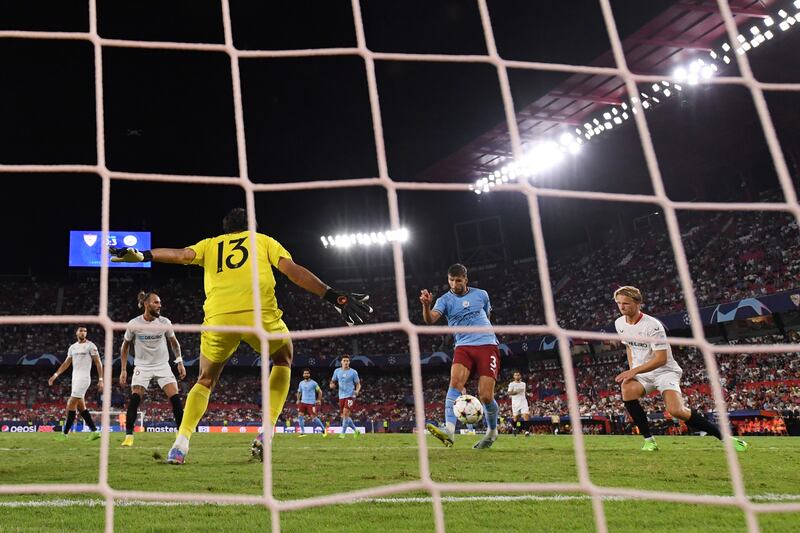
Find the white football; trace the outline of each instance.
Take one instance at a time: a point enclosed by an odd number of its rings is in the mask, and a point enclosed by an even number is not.
[[[463,395],[456,399],[453,407],[454,413],[458,420],[465,424],[475,424],[483,418],[483,406],[479,399],[471,395]]]

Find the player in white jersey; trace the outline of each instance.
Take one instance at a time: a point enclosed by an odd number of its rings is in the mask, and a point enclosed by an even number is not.
[[[119,381],[121,386],[125,386],[127,381],[127,360],[130,347],[134,345],[135,355],[135,365],[131,382],[131,395],[126,416],[126,436],[121,446],[128,447],[133,446],[133,433],[139,405],[153,379],[157,380],[158,386],[162,389],[172,405],[176,428],[180,427],[183,415],[183,409],[177,386],[177,382],[169,364],[168,341],[172,348],[180,379],[184,379],[186,375],[179,343],[173,331],[171,322],[168,318],[161,316],[161,299],[155,292],[147,292],[141,291],[138,295],[138,307],[144,310],[143,314],[131,319],[128,323],[121,349],[121,369]],[[157,326],[158,329],[145,329],[141,326]]]
[[[526,394],[526,384],[522,379],[522,374],[518,371],[514,371],[513,376],[513,381],[509,383],[507,393],[511,399],[511,408],[513,420],[513,430],[515,437],[522,425],[519,419],[521,418],[527,423],[529,420],[529,414],[530,412]],[[526,436],[528,433],[526,423]]]
[[[627,410],[645,440],[642,451],[657,451],[658,447],[650,430],[647,416],[638,399],[656,389],[661,393],[667,410],[672,417],[682,420],[689,426],[721,439],[721,434],[718,427],[697,411],[684,406],[681,390],[679,385],[683,370],[674,360],[670,346],[667,342],[665,328],[661,322],[641,311],[643,299],[641,292],[636,287],[624,286],[615,291],[614,300],[621,314],[615,323],[617,334],[647,338],[648,341],[635,340],[625,341],[629,369],[617,375],[615,381],[621,384],[623,401]],[[749,445],[743,440],[732,437],[735,449],[739,451],[746,451]]]
[[[87,339],[87,327],[79,326],[75,332],[77,341],[68,348],[66,359],[49,379],[48,383],[51,387],[56,379],[71,366],[73,367],[72,376],[72,389],[67,404],[67,415],[66,422],[63,427],[63,432],[56,435],[56,440],[65,440],[76,418],[76,412],[79,412],[91,431],[88,440],[95,440],[101,437],[85,404],[85,395],[91,383],[91,367],[93,361],[98,373],[98,391],[102,393],[103,385],[103,366],[99,356],[99,352],[95,344]]]

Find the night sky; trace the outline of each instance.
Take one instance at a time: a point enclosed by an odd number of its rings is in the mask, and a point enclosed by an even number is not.
[[[119,171],[238,176],[229,58],[225,54],[104,48],[106,156],[109,168]],[[372,177],[378,174],[364,63],[358,56],[290,59],[242,59],[241,68],[250,178],[257,183]],[[0,164],[96,163],[93,64],[93,48],[89,42],[1,39],[0,44]],[[496,71],[489,65],[377,61],[376,67],[390,176],[401,181],[425,179],[424,170],[505,120]],[[759,189],[778,186],[748,91],[738,86],[709,86],[691,90],[647,115],[669,193],[674,198],[720,200],[740,194],[743,174]],[[100,179],[93,175],[3,175],[0,217],[5,232],[0,274],[32,273],[57,277],[67,275],[68,230],[100,229]],[[390,251],[348,254],[321,248],[320,234],[389,228],[387,200],[383,188],[257,194],[258,229],[277,238],[293,253],[295,260],[318,271],[352,264],[360,274],[390,262]],[[586,64],[610,48],[597,1],[542,2],[496,0],[488,1],[499,51],[504,58]],[[533,251],[525,198],[507,193],[478,197],[470,193],[404,192],[400,194],[401,217],[414,236],[407,249],[407,269],[413,272],[441,269],[456,260],[453,223],[499,215],[511,258],[526,257]],[[111,194],[111,228],[152,231],[155,247],[183,247],[221,231],[221,217],[233,207],[244,205],[244,193],[237,187],[114,181]],[[368,46],[374,51],[467,54],[486,53],[477,5],[474,1],[363,1],[362,9]],[[231,1],[236,46],[243,49],[281,49],[356,46],[350,1],[237,2]],[[223,42],[220,2],[207,0],[177,1],[98,1],[100,34],[109,38],[202,42]],[[636,130],[631,123],[541,179],[543,186],[638,193],[652,192]],[[623,213],[626,219],[655,210],[651,207],[545,199],[541,203],[548,250],[556,252],[614,224]],[[88,9],[85,0],[17,2],[3,7],[0,29],[88,31]],[[749,56],[760,80],[800,82],[798,34],[755,51]],[[797,131],[800,94],[775,92],[767,98],[790,166],[800,152]],[[510,71],[516,107],[528,105],[567,78],[568,74]],[[623,39],[673,2],[620,0],[612,2]]]

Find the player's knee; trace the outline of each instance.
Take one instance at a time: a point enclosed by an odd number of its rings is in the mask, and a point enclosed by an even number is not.
[[[270,356],[271,361],[273,365],[282,366],[291,366],[293,357],[293,352],[290,345],[285,345]]]
[[[484,392],[479,392],[479,398],[482,403],[486,404],[491,403],[494,399],[493,392],[491,391],[482,391]]]
[[[214,385],[216,384],[216,380],[210,375],[205,374],[201,374],[198,378],[197,383],[209,389],[209,390],[213,389]]]

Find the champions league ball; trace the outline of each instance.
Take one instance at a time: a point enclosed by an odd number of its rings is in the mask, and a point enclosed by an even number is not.
[[[261,433],[251,442],[250,450],[252,458],[258,459],[259,461],[263,462],[263,433]]]
[[[463,395],[456,399],[453,407],[454,415],[464,424],[474,424],[480,421],[483,417],[483,407],[479,399],[471,395]]]

